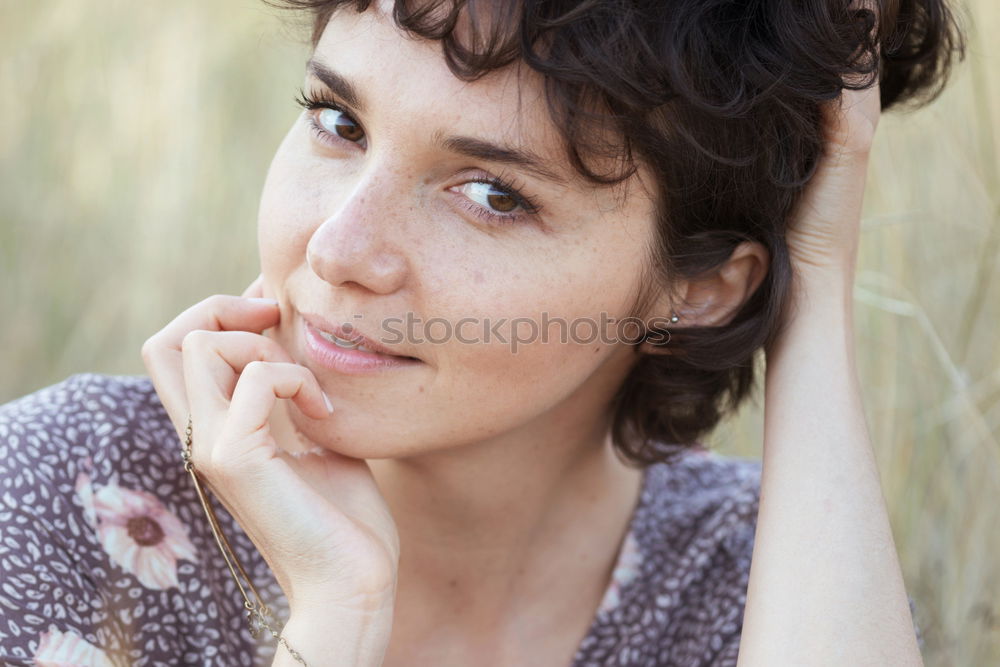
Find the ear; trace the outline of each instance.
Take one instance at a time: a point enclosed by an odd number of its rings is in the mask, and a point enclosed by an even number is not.
[[[675,285],[673,301],[664,293],[647,317],[647,321],[658,320],[658,323],[668,322],[674,313],[680,318],[678,322],[658,326],[668,331],[694,326],[720,326],[729,322],[760,286],[769,268],[769,252],[760,242],[745,241],[739,244],[721,266],[695,279],[679,282]],[[670,346],[668,341],[665,347],[644,343],[639,348],[640,352],[657,354],[670,353]]]

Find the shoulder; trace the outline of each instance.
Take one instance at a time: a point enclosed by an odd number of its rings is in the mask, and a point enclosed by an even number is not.
[[[180,439],[148,376],[81,373],[0,406],[0,566],[6,583],[0,589],[0,604],[9,620],[0,631],[0,664],[60,664],[69,656],[86,656],[86,664],[134,664],[142,660],[195,662],[214,656],[248,664],[258,643],[240,625],[241,599],[216,548],[199,501],[180,459]],[[242,560],[254,574],[267,573],[251,542],[224,508],[218,508],[219,519]],[[263,656],[274,650],[261,643]]]
[[[9,482],[5,491],[8,496],[20,489],[19,507],[30,503],[30,489],[44,495],[71,491],[81,473],[109,475],[115,473],[129,475],[155,467],[163,469],[164,458],[179,451],[178,436],[148,377],[140,376],[81,373],[16,399],[0,406],[0,474]]]
[[[138,557],[148,555],[136,550],[127,553],[128,518],[124,518],[125,507],[152,509],[151,495],[146,492],[124,495],[130,480],[121,480],[123,471],[149,470],[148,457],[131,454],[132,443],[158,443],[169,424],[148,378],[80,373],[0,405],[0,532],[5,536],[0,546],[0,564],[7,584],[0,589],[0,600],[10,620],[0,632],[0,663],[15,664],[58,662],[70,655],[83,656],[87,664],[104,665],[122,658],[123,623],[130,623],[132,610],[121,606],[120,594],[130,594],[133,601],[142,601],[128,585],[130,576],[154,571],[154,567],[137,568]],[[190,556],[189,541],[184,537],[178,552]],[[114,520],[115,511],[122,514],[123,521]]]
[[[646,560],[670,567],[650,569],[647,583],[676,591],[678,581],[688,581],[695,575],[732,583],[733,599],[740,598],[740,577],[748,573],[753,544],[759,499],[761,464],[755,460],[726,457],[700,449],[691,449],[672,462],[655,464],[647,468],[642,495],[630,531]],[[724,594],[717,585],[712,595]],[[668,601],[662,598],[657,602],[661,607]]]
[[[172,429],[171,423],[148,377],[142,376],[81,373],[11,401],[0,406],[0,435],[6,444],[17,449],[21,457],[42,458],[48,453],[66,450],[67,446],[78,454],[85,454],[84,447],[98,448],[128,433],[138,435],[142,441],[163,435],[163,431]]]
[[[733,557],[743,557],[751,549],[759,498],[761,463],[755,460],[722,456],[702,449],[693,449],[672,462],[651,465],[647,470],[638,535],[645,538],[644,548],[651,552],[658,552],[696,541],[701,548],[722,548],[732,552]]]
[[[606,599],[584,647],[579,664],[604,664],[608,659],[623,665],[735,665],[753,546],[759,497],[761,467],[759,461],[721,456],[701,449],[691,449],[671,462],[654,464],[646,468],[642,494],[631,523],[615,577],[621,577],[612,602]]]
[[[144,376],[80,373],[0,406],[0,474],[7,481],[4,500],[9,503],[15,493],[18,507],[23,508],[35,501],[52,500],[47,496],[72,494],[82,474],[92,478],[115,478],[130,484],[151,487],[151,491],[171,492],[176,485],[162,483],[177,481],[163,471],[178,467],[180,445],[179,438],[149,378]],[[141,485],[136,477],[147,477]]]

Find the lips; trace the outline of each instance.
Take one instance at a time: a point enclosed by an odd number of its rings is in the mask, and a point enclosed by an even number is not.
[[[360,342],[360,340],[348,340],[331,333],[316,329],[317,332],[321,338],[340,347],[348,349],[356,349],[361,351],[374,353],[374,351],[367,346]]]
[[[415,357],[398,353],[388,346],[377,342],[365,336],[349,323],[345,326],[337,325],[314,313],[301,313],[305,322],[315,330],[318,335],[328,342],[345,349],[352,349],[369,353],[410,360],[418,360]]]

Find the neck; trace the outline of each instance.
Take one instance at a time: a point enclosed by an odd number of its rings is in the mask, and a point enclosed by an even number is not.
[[[520,636],[527,619],[539,633],[539,618],[560,617],[556,614],[525,614],[525,610],[564,607],[568,599],[582,605],[574,625],[582,637],[609,581],[617,553],[638,498],[643,473],[620,462],[611,449],[606,420],[581,427],[550,419],[544,424],[531,424],[495,439],[405,458],[367,460],[399,529],[401,552],[396,608],[398,621],[393,633],[421,635],[445,623],[465,637],[509,633]]]

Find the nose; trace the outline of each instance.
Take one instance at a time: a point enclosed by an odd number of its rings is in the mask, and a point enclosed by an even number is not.
[[[401,288],[406,278],[409,263],[401,250],[405,245],[400,237],[403,231],[398,212],[409,210],[388,188],[383,186],[384,180],[373,174],[359,181],[345,200],[340,201],[336,212],[321,223],[308,242],[306,250],[307,263],[313,272],[331,285],[342,286],[353,284],[379,294],[389,294]]]

